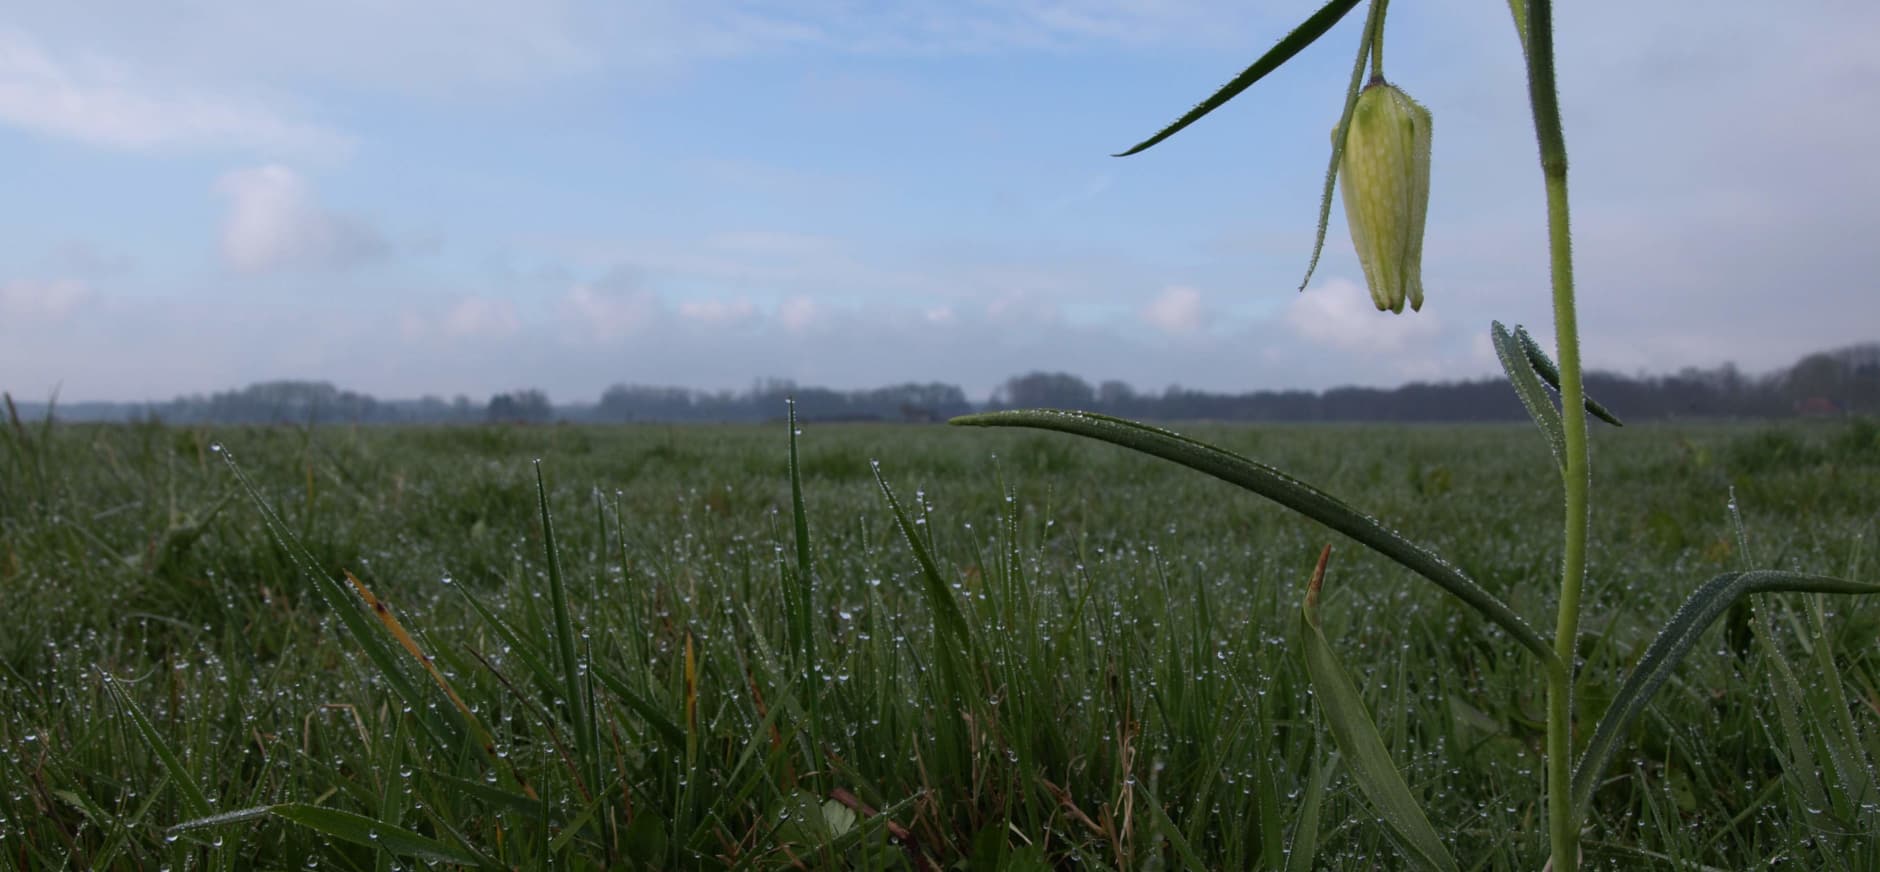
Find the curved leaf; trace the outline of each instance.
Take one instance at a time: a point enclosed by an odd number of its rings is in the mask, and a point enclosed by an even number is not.
[[[1318,614],[1319,594],[1330,549],[1329,544],[1323,551],[1306,593],[1300,619],[1300,637],[1312,691],[1341,755],[1348,761],[1352,776],[1393,837],[1398,847],[1421,867],[1446,872],[1457,872],[1458,868],[1392,760],[1358,689],[1337,659],[1322,632]]]
[[[177,788],[186,810],[199,817],[211,815],[211,806],[195,779],[140,709],[119,686],[114,676],[100,669],[101,680],[110,697],[119,708],[131,721],[137,733],[151,752],[155,754]]]
[[[395,855],[410,856],[433,861],[481,866],[480,858],[455,847],[404,828],[387,824],[359,814],[325,807],[298,803],[286,803],[269,808],[273,815],[309,828],[336,839],[370,847],[381,848]]]
[[[1560,391],[1560,376],[1557,366],[1540,345],[1523,327],[1517,325],[1513,332],[1537,374],[1555,391]],[[1588,395],[1584,399],[1586,410],[1597,418],[1616,427],[1625,426],[1613,413]]]
[[[1598,779],[1615,752],[1619,740],[1705,630],[1737,600],[1754,593],[1797,592],[1848,594],[1880,594],[1880,584],[1782,571],[1729,572],[1708,580],[1689,596],[1658,635],[1620,687],[1598,725],[1573,775],[1572,802],[1576,818],[1585,817]]]
[[[953,650],[972,650],[973,641],[966,621],[952,592],[894,493],[883,477],[878,463],[870,463],[873,473],[903,536],[914,553],[924,582],[922,588],[943,638],[949,639],[958,647]]]
[[[1564,470],[1566,462],[1564,431],[1560,411],[1542,384],[1531,360],[1517,339],[1497,320],[1491,323],[1492,344],[1502,366],[1522,403],[1542,433],[1559,467]]]
[[[1068,433],[1102,441],[1172,461],[1263,496],[1351,538],[1433,582],[1483,614],[1546,662],[1556,659],[1551,646],[1515,612],[1454,565],[1342,501],[1269,466],[1159,428],[1094,413],[1054,410],[1016,410],[969,415],[953,419],[950,423],[965,426],[1033,428]]]
[[[1330,0],[1271,49],[1211,96],[1153,136],[1114,156],[1121,157],[1137,154],[1159,143],[1224,104],[1280,66],[1332,28],[1347,13],[1358,4],[1358,0]]]

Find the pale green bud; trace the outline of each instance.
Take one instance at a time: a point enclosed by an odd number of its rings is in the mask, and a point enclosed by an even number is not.
[[[1359,94],[1353,111],[1339,169],[1339,186],[1350,231],[1376,308],[1401,313],[1407,298],[1413,311],[1422,306],[1421,255],[1428,205],[1431,131],[1431,112],[1394,86],[1376,79]]]

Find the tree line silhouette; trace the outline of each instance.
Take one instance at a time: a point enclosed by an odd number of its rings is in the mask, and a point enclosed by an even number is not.
[[[1221,393],[1171,386],[1159,392],[1141,391],[1122,381],[1091,382],[1067,372],[1034,372],[1007,379],[985,403],[973,403],[958,386],[940,383],[911,383],[861,390],[837,390],[766,378],[741,391],[713,391],[622,383],[607,388],[595,403],[555,404],[537,387],[501,392],[480,403],[465,395],[386,401],[319,381],[271,381],[222,392],[150,403],[18,404],[14,415],[77,421],[159,420],[172,423],[289,424],[333,423],[396,424],[710,422],[775,421],[792,397],[803,420],[933,422],[984,409],[1039,407],[1074,408],[1140,419],[1284,422],[1459,422],[1521,420],[1526,414],[1511,388],[1500,379],[1408,384],[1394,388],[1340,387],[1321,391],[1285,390]],[[1880,414],[1880,342],[1809,354],[1789,367],[1760,376],[1745,375],[1732,364],[1655,376],[1591,372],[1586,378],[1587,392],[1627,420],[1683,418],[1758,418]]]

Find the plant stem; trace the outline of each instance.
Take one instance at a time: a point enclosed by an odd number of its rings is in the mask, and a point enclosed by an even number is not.
[[[1568,161],[1559,114],[1554,68],[1550,0],[1527,0],[1526,16],[1516,15],[1518,30],[1525,19],[1525,41],[1530,96],[1546,189],[1554,314],[1566,454],[1563,482],[1565,497],[1564,547],[1555,639],[1556,662],[1548,664],[1547,785],[1552,872],[1573,872],[1577,869],[1579,825],[1571,804],[1573,673],[1590,508],[1590,481],[1586,419],[1573,280],[1567,178]]]
[[[1384,20],[1387,10],[1388,0],[1373,0],[1374,12],[1369,29],[1371,59],[1370,66],[1370,76],[1373,81],[1383,81],[1383,46]]]

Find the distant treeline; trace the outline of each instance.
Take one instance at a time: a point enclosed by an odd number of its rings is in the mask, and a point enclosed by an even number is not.
[[[488,423],[758,422],[781,418],[787,398],[794,398],[804,420],[932,422],[983,409],[1039,407],[1076,408],[1140,419],[1299,422],[1426,421],[1500,421],[1526,416],[1511,388],[1502,379],[1410,384],[1395,388],[1340,387],[1322,391],[1260,391],[1230,395],[1172,386],[1159,392],[1140,391],[1122,381],[1089,382],[1072,374],[1037,372],[1009,378],[984,405],[971,402],[959,386],[915,383],[850,391],[800,386],[785,380],[762,380],[743,392],[620,384],[606,389],[596,403],[554,405],[544,391],[532,388],[499,393],[480,403],[465,395],[386,401],[321,382],[281,381],[252,384],[240,389],[151,403],[82,403],[57,405],[52,414],[66,421],[159,420],[174,423],[280,423],[455,424]],[[1607,373],[1588,374],[1587,391],[1623,418],[1634,420],[1701,417],[1742,418],[1880,414],[1880,342],[1808,355],[1789,368],[1752,378],[1730,364],[1712,369],[1689,368],[1672,375],[1631,377]],[[16,413],[25,419],[45,416],[46,404],[20,403]]]

